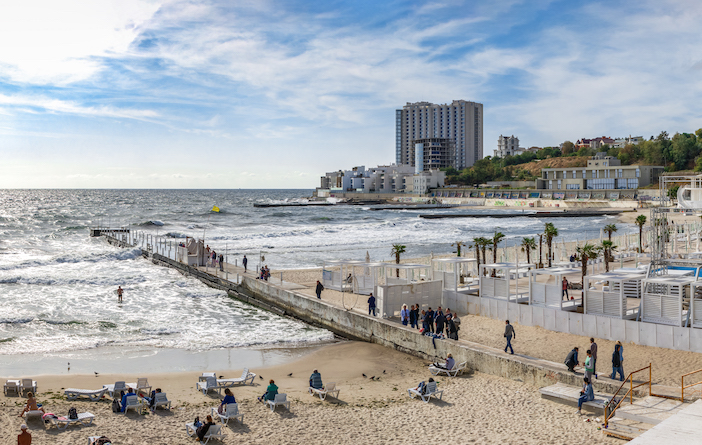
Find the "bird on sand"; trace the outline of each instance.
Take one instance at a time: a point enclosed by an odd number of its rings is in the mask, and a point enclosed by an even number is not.
[[[375,376],[373,376],[369,379],[374,380],[375,380]]]
[[[259,379],[263,380],[263,379],[262,375],[259,375]]]
[[[289,373],[288,376],[288,377],[292,377],[293,373]]]
[[[98,372],[94,372],[95,376],[98,377]]]
[[[383,374],[387,373],[385,372],[387,371],[383,370]]]
[[[364,373],[362,373],[362,376],[365,378],[367,378],[367,375]]]

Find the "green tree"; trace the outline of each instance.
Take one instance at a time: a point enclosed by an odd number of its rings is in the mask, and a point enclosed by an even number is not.
[[[396,260],[396,264],[400,264],[401,256],[401,254],[406,252],[406,246],[398,243],[399,244],[393,244],[391,254],[394,255]],[[396,269],[396,275],[398,279],[399,277],[399,269]]]
[[[551,223],[546,223],[545,226],[544,235],[546,239],[548,254],[548,267],[552,267],[552,243],[554,237],[558,236],[558,229]]]
[[[530,238],[526,237],[525,236],[522,240],[521,245],[521,250],[526,253],[527,260],[527,264],[531,264],[530,257],[530,255],[531,251],[536,249],[536,244],[534,236]]]
[[[612,234],[618,230],[616,224],[608,224],[603,229],[606,234],[607,232],[608,238],[608,240],[611,241],[612,239]]]
[[[677,194],[680,187],[679,185],[674,185],[674,186],[667,190],[667,196],[671,199],[677,199]]]
[[[643,253],[643,245],[642,241],[643,237],[643,227],[645,224],[647,219],[645,215],[638,215],[635,221],[636,224],[639,228],[639,253]]]
[[[461,241],[456,241],[456,242],[451,244],[452,246],[456,246],[457,250],[457,257],[460,257],[461,255],[461,247],[465,245],[465,243]]]
[[[599,256],[600,248],[588,243],[584,245],[576,248],[576,257],[579,262],[580,260],[582,264],[581,269],[581,276],[583,288],[585,284],[583,279],[587,274],[588,264],[588,260],[595,259]]]
[[[609,272],[609,263],[613,261],[613,251],[617,249],[613,242],[609,240],[603,240],[601,246],[599,246],[603,253],[604,260],[606,269],[606,272]]]
[[[478,271],[481,263],[480,253],[480,249],[482,244],[481,240],[483,239],[479,237],[474,237],[472,242],[475,249],[476,255],[477,265]]]
[[[498,244],[506,237],[503,233],[495,231],[494,234],[493,238],[490,240],[492,244],[493,256],[493,263],[497,263],[497,252]]]
[[[568,155],[572,154],[575,150],[574,149],[574,145],[575,144],[570,141],[565,141],[562,146],[561,150],[563,155]]]

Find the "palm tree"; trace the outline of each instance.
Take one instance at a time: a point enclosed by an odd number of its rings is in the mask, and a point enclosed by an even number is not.
[[[601,248],[588,243],[583,246],[576,248],[576,254],[577,260],[582,262],[582,283],[584,287],[584,278],[587,274],[588,260],[598,258],[599,254]]]
[[[543,268],[542,255],[543,233],[542,235],[541,233],[537,236],[539,236],[539,257],[538,268]]]
[[[526,253],[527,260],[527,264],[530,264],[530,253],[531,251],[536,249],[536,247],[535,238],[530,238],[524,237],[521,244],[522,248],[521,250]]]
[[[461,247],[466,245],[465,244],[465,243],[461,241],[456,241],[456,242],[451,244],[452,246],[456,246],[457,250],[457,257],[460,257],[461,255]]]
[[[475,247],[476,254],[477,266],[478,270],[481,263],[480,252],[481,243],[481,239],[480,237],[474,237],[472,241],[474,249]]]
[[[640,215],[636,218],[635,222],[636,224],[639,228],[639,253],[643,253],[642,242],[643,231],[643,227],[645,224],[647,219],[645,215]]]
[[[548,267],[552,267],[552,246],[553,238],[558,235],[558,229],[551,223],[546,223],[545,226],[544,236],[546,237],[546,240],[548,252]]]
[[[506,237],[503,233],[495,231],[493,238],[489,241],[492,243],[493,257],[493,263],[497,263],[497,247],[499,243],[500,242]]]
[[[395,256],[396,260],[396,264],[400,264],[400,257],[403,252],[404,254],[406,250],[406,246],[398,243],[399,244],[393,244],[391,254]],[[398,279],[399,277],[399,269],[396,269],[396,275]]]
[[[603,240],[601,246],[599,246],[603,253],[606,268],[606,272],[609,272],[609,263],[613,261],[613,256],[612,252],[617,249],[613,242],[608,240]]]
[[[482,252],[482,260],[483,264],[486,264],[486,250],[487,246],[492,242],[488,239],[483,237],[479,237],[481,238],[478,238],[481,252]]]
[[[607,232],[608,238],[608,240],[611,241],[612,239],[612,235],[613,233],[618,231],[616,224],[608,224],[603,229],[606,234]]]

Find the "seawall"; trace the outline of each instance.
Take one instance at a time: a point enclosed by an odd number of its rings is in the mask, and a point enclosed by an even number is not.
[[[174,268],[182,273],[196,278],[208,286],[227,291],[230,296],[244,302],[281,315],[294,317],[312,325],[325,328],[340,336],[350,339],[375,343],[429,360],[444,359],[449,352],[459,363],[465,361],[471,370],[516,380],[539,387],[551,385],[558,382],[578,386],[582,385],[582,376],[568,372],[564,365],[540,359],[516,355],[508,355],[499,350],[463,340],[457,341],[448,339],[436,340],[420,334],[417,330],[380,318],[349,311],[321,300],[276,286],[270,283],[247,276],[232,276],[233,280],[226,280],[161,255],[142,250],[143,256],[158,265]],[[598,391],[614,393],[621,383],[604,378],[595,381],[595,386]],[[110,244],[120,247],[131,248],[135,247],[103,234]],[[645,386],[640,389],[641,395],[648,392]]]

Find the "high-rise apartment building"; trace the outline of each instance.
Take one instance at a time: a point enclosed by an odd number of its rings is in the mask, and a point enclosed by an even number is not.
[[[483,104],[461,100],[456,100],[449,104],[440,105],[426,102],[407,103],[402,109],[396,111],[396,164],[415,165],[414,152],[414,140],[430,138],[448,138],[454,140],[454,167],[460,169],[472,166],[475,162],[483,157]]]

